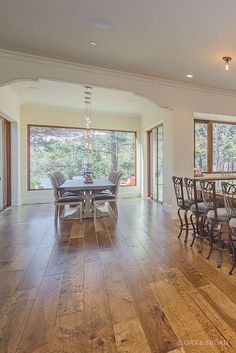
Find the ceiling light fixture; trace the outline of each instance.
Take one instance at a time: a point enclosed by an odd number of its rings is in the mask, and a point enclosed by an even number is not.
[[[224,56],[222,59],[224,60],[225,64],[225,70],[228,71],[229,69],[230,64],[232,60],[232,58],[228,56]]]
[[[92,132],[90,128],[91,122],[91,109],[92,91],[92,86],[85,85],[87,86],[83,87],[85,88],[84,96],[85,110],[85,123],[86,127],[85,136],[85,149],[87,153],[91,152],[92,150],[92,144],[93,130]],[[88,155],[88,159],[89,161],[89,157]]]
[[[195,77],[191,74],[187,74],[186,77],[188,78],[192,78]]]
[[[96,46],[98,44],[94,41],[91,41],[88,43],[92,46]]]

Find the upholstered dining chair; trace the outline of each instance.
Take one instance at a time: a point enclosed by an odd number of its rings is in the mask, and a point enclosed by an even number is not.
[[[229,249],[231,257],[231,259],[233,263],[231,270],[229,272],[230,275],[232,275],[234,269],[236,264],[236,185],[230,183],[224,182],[221,183],[222,189],[224,200],[225,207],[229,218],[229,243],[230,247]]]
[[[116,219],[118,218],[118,213],[117,202],[119,189],[120,183],[121,177],[122,179],[123,173],[121,172],[117,172],[116,177],[114,181],[115,185],[115,189],[110,191],[109,193],[103,193],[95,194],[93,198],[94,214],[94,219],[96,219],[96,215],[97,207],[98,206],[105,203],[103,202],[108,202],[111,208],[112,209]]]
[[[54,178],[56,181],[57,185],[61,186],[66,180],[65,176],[60,172],[58,170],[57,172],[53,172],[52,174]],[[78,196],[75,193],[67,191],[65,192],[60,191],[60,196]]]
[[[183,231],[185,231],[185,238],[184,242],[187,243],[188,237],[188,233],[190,229],[190,224],[188,220],[188,211],[190,210],[190,206],[189,201],[187,197],[185,197],[183,185],[183,179],[184,178],[180,177],[173,176],[172,179],[175,192],[176,200],[178,208],[178,216],[180,221],[180,225],[179,227],[180,231],[178,235],[179,239]],[[184,221],[181,216],[181,215],[181,211],[184,211]]]
[[[209,181],[203,180],[205,181],[200,181],[200,185],[202,193],[203,199],[207,213],[208,225],[207,223],[208,234],[209,232],[210,247],[207,259],[210,259],[211,254],[214,248],[214,245],[217,244],[216,250],[218,250],[217,267],[221,267],[222,261],[222,254],[223,250],[226,250],[223,245],[224,245],[222,238],[222,226],[228,223],[229,218],[226,209],[221,207],[218,207],[217,203],[216,192],[216,183],[213,181]]]
[[[64,209],[66,205],[75,205],[79,206],[80,216],[80,221],[82,220],[83,214],[83,199],[82,197],[70,195],[71,196],[61,196],[59,192],[58,187],[60,186],[57,179],[56,179],[54,175],[50,174],[48,175],[49,177],[53,188],[54,194],[54,199],[55,211],[54,222],[57,223],[58,221],[58,217],[60,217],[62,212]]]
[[[199,194],[199,190],[197,190],[197,181],[194,179],[188,178],[184,178],[184,183],[186,190],[188,201],[189,206],[190,204],[190,209],[191,213],[190,220],[192,225],[193,231],[193,239],[190,245],[192,247],[196,238],[199,238],[199,253],[202,253],[203,247],[203,240],[205,239],[209,240],[208,232],[205,231],[205,226],[207,211],[206,209],[203,201]]]

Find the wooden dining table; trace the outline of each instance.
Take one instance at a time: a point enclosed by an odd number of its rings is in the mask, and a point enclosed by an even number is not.
[[[82,179],[77,179],[67,180],[61,185],[60,185],[58,189],[63,192],[72,192],[76,194],[83,194],[84,202],[84,213],[83,217],[85,218],[89,218],[93,217],[93,214],[92,199],[94,195],[95,194],[100,192],[106,190],[114,191],[116,185],[108,180],[107,178],[103,178],[93,179],[93,183],[87,183],[86,184],[85,179],[80,178]]]

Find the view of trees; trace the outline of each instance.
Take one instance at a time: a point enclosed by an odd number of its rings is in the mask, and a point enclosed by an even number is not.
[[[213,137],[211,142],[212,144],[212,172],[232,171],[236,171],[236,125],[230,124],[218,123],[214,122],[212,125],[212,135]],[[195,167],[207,173],[208,169],[207,163],[208,157],[208,148],[207,144],[208,138],[208,123],[204,123],[197,122],[195,125]]]
[[[236,171],[236,125],[224,124],[213,124],[213,171]]]
[[[207,172],[207,168],[208,168],[207,164],[208,154],[207,142],[208,138],[208,125],[204,123],[196,123],[195,126],[195,167],[200,170],[204,172]]]
[[[111,170],[121,170],[124,174],[123,185],[127,184],[131,185],[135,184],[135,142],[136,136],[134,132],[124,132],[112,131],[92,130],[91,138],[92,146],[91,152],[86,151],[86,130],[81,129],[65,128],[30,126],[30,189],[48,188],[52,187],[46,175],[59,169],[68,178],[81,177],[86,169],[90,168],[94,174],[94,176],[98,178],[107,176]],[[128,181],[132,179],[132,184]]]

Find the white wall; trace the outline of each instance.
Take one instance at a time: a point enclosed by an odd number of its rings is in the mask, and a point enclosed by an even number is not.
[[[49,79],[82,84],[87,84],[130,91],[147,98],[159,106],[168,108],[172,110],[172,122],[169,127],[172,131],[170,135],[173,142],[173,167],[172,174],[189,176],[193,175],[193,112],[214,113],[222,115],[236,116],[236,92],[198,86],[190,84],[179,83],[172,81],[147,77],[128,73],[69,63],[55,60],[8,52],[4,51],[0,51],[0,85],[12,81],[19,79],[28,79],[37,80],[38,78]],[[169,190],[173,189],[172,184],[170,179],[164,181],[168,184]],[[171,206],[175,206],[173,197],[171,202]]]
[[[48,202],[53,201],[52,192],[47,190],[27,191],[27,124],[37,124],[57,126],[78,127],[85,127],[84,117],[84,113],[78,110],[72,109],[67,109],[43,106],[35,105],[23,105],[21,109],[21,179],[22,203]],[[130,115],[115,113],[101,112],[93,111],[91,115],[91,121],[92,119],[91,128],[136,131],[137,133],[137,186],[125,187],[120,188],[120,196],[126,197],[133,196],[140,196],[140,182],[141,178],[140,171],[140,117],[136,115]]]

